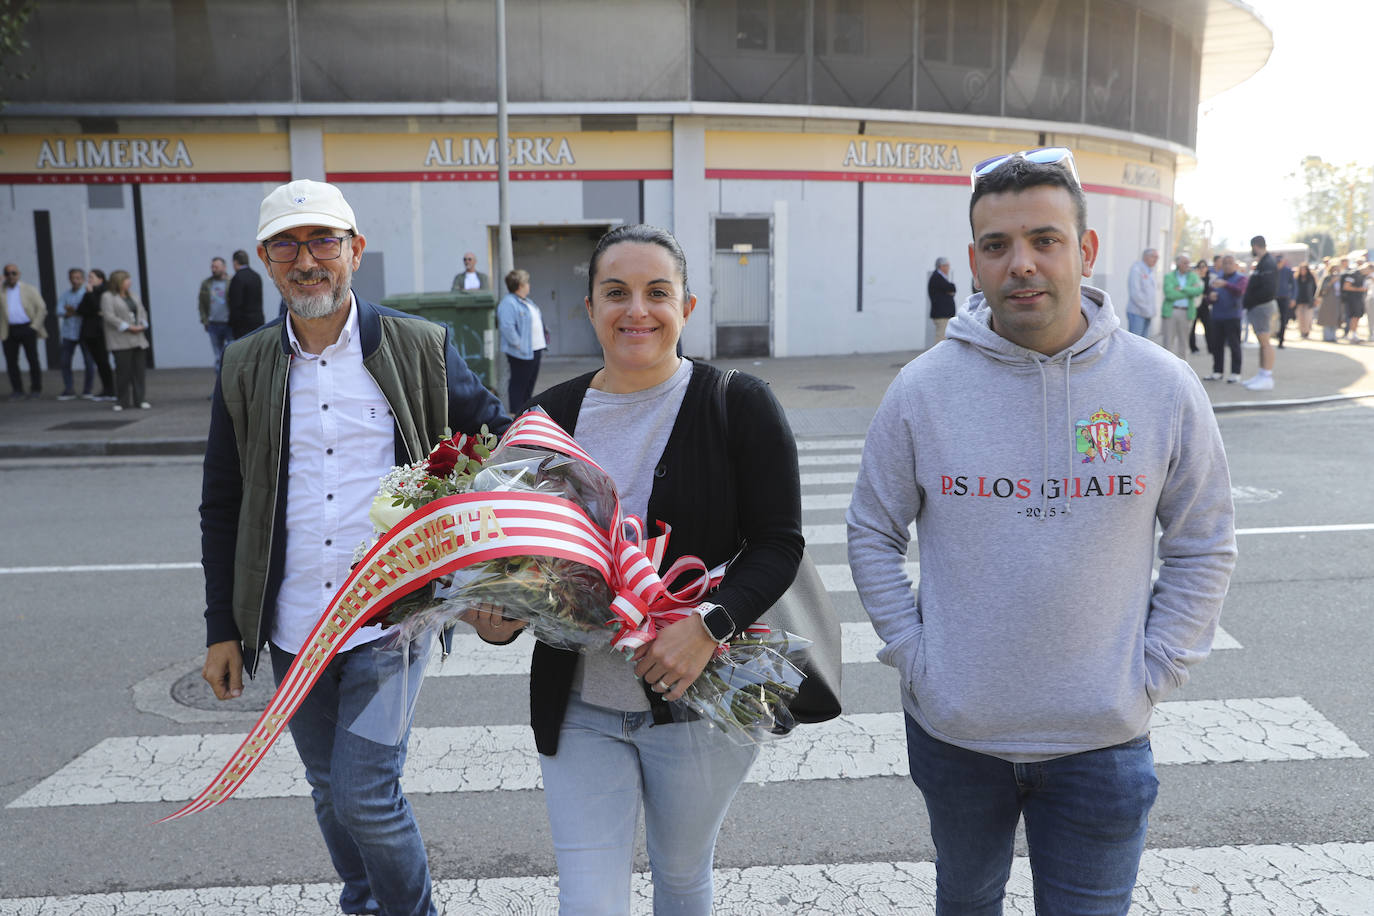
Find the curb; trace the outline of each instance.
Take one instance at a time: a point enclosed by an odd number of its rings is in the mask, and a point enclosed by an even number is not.
[[[207,442],[202,437],[132,440],[107,440],[36,442],[0,444],[0,460],[7,459],[73,457],[132,456],[198,456],[204,454]]]
[[[1302,398],[1246,402],[1226,402],[1213,404],[1214,413],[1229,412],[1260,408],[1284,408],[1310,406],[1320,404],[1374,397],[1374,392],[1356,392],[1358,393],[1341,394]]]

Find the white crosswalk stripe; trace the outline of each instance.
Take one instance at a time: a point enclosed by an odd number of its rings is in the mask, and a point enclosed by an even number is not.
[[[1221,914],[1369,914],[1374,886],[1374,843],[1330,843],[1295,845],[1242,845],[1217,848],[1147,849],[1142,859],[1131,912],[1140,916],[1217,916]],[[761,916],[898,913],[933,916],[934,863],[899,861],[716,868],[714,912],[722,916]],[[277,916],[327,916],[337,913],[338,885],[328,883],[203,888],[0,899],[0,916],[105,916],[109,914],[227,916],[269,912]],[[556,877],[538,876],[439,880],[433,885],[437,905],[449,916],[553,913],[558,905]],[[1013,863],[1004,910],[1007,916],[1034,916],[1029,860],[1019,856]],[[648,874],[637,872],[632,881],[632,914],[648,916],[653,906]]]
[[[1162,765],[1356,758],[1368,755],[1301,697],[1165,702],[1156,708],[1151,735],[1156,762]],[[192,797],[211,779],[241,740],[239,734],[109,737],[9,804],[13,808],[183,801]],[[539,787],[539,768],[529,728],[523,725],[414,728],[412,732],[404,782],[407,792],[419,793],[528,790]],[[766,743],[747,781],[761,783],[905,775],[907,768],[904,718],[900,712],[846,715],[832,721],[799,728],[784,741]],[[303,772],[289,741],[277,743],[235,796],[242,799],[309,795]]]

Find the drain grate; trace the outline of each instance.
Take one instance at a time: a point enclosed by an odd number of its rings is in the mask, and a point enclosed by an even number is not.
[[[132,420],[109,419],[107,420],[84,420],[70,421],[47,428],[51,430],[105,430],[116,429],[136,421]]]
[[[800,386],[803,390],[820,391],[830,391],[853,390],[854,386],[842,384],[815,384]]]

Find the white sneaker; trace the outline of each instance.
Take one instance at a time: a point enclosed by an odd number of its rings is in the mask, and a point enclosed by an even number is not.
[[[1264,391],[1273,390],[1274,386],[1274,382],[1272,376],[1263,377],[1257,376],[1243,383],[1244,388],[1254,391]]]
[[[1226,383],[1236,383],[1241,381],[1241,377],[1239,373],[1233,373],[1226,378]]]
[[[112,408],[115,412],[123,411],[124,407],[120,404],[114,404]]]
[[[153,406],[148,402],[144,401],[139,404],[140,409],[149,409]]]
[[[1213,381],[1220,380],[1224,378],[1223,374],[1217,372],[1213,372],[1203,377],[1203,381]]]

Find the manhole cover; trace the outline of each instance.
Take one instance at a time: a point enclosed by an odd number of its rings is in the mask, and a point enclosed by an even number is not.
[[[266,708],[275,689],[270,670],[270,664],[261,665],[256,678],[250,679],[245,676],[243,693],[240,697],[223,701],[218,700],[198,669],[184,675],[174,682],[171,689],[172,699],[180,705],[196,709],[221,712],[260,712]]]
[[[829,391],[852,390],[855,386],[840,384],[816,384],[800,386],[803,390],[822,391]]]
[[[131,420],[108,419],[110,420],[80,420],[63,423],[47,428],[51,430],[96,430],[113,429],[128,425],[135,421]]]

